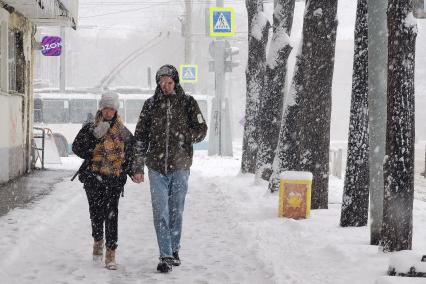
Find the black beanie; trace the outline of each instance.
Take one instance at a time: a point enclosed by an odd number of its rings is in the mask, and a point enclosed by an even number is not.
[[[165,76],[171,77],[177,86],[178,83],[179,85],[179,75],[177,69],[172,65],[166,64],[168,65],[162,65],[164,66],[160,67],[156,74],[156,81],[157,85],[159,85],[160,79],[160,77]]]

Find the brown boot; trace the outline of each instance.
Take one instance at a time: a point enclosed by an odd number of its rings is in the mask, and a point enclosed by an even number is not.
[[[112,250],[108,248],[106,249],[105,264],[106,268],[110,270],[115,270],[117,269],[117,265],[115,259],[115,250]]]
[[[96,261],[101,261],[103,257],[103,254],[104,240],[100,240],[98,241],[94,241],[93,248],[93,260]]]

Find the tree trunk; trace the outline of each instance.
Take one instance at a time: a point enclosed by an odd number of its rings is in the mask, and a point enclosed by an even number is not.
[[[369,91],[368,98],[369,120],[369,165],[370,209],[370,244],[378,246],[381,239],[381,230],[383,214],[383,194],[384,190],[383,173],[383,163],[385,155],[386,122],[387,92],[387,17],[386,12],[388,0],[382,0],[380,1],[368,1],[368,8],[368,78]]]
[[[256,115],[258,110],[259,96],[263,88],[265,75],[266,55],[266,46],[268,39],[269,23],[263,13],[263,0],[246,0],[246,5],[248,16],[248,60],[246,72],[246,87],[247,91],[246,98],[246,103],[245,120],[242,153],[242,160],[241,169],[242,173],[255,173],[257,147],[256,128]]]
[[[279,139],[272,167],[273,171],[269,181],[269,190],[272,192],[279,191],[280,173],[286,170],[299,170],[299,149],[297,125],[298,117],[300,110],[300,105],[295,101],[296,88],[300,88],[302,83],[300,80],[303,78],[301,74],[305,73],[306,65],[306,61],[302,56],[302,48],[300,48],[296,57],[296,62],[293,81],[289,93],[284,98],[284,104],[280,130]]]
[[[368,163],[369,153],[368,116],[368,39],[367,12],[367,0],[358,0],[355,28],[354,49],[354,58],[352,82],[352,91],[349,132],[346,170],[341,214],[340,225],[344,227],[351,226],[366,226],[368,221],[369,189],[369,167]]]
[[[414,89],[415,45],[417,29],[413,13],[413,0],[404,1],[394,0],[389,0],[388,11],[388,28],[389,32],[388,45],[388,94],[387,117],[386,156],[384,167],[384,195],[382,231],[383,237],[383,251],[395,251],[411,249],[412,243],[412,232],[414,188],[414,143],[415,139],[414,108]]]
[[[301,107],[301,115],[298,121],[300,134],[300,158],[300,170],[305,171],[309,171],[313,173],[312,193],[312,201],[311,205],[312,209],[323,209],[328,208],[329,151],[330,141],[331,99],[336,37],[337,21],[336,17],[337,11],[337,0],[309,0],[307,12],[305,16],[306,28],[304,32],[304,45],[306,49],[301,56],[306,56],[309,63],[308,67],[304,76],[302,88],[299,89],[299,95]]]
[[[286,92],[287,64],[288,58],[292,49],[289,38],[291,31],[293,20],[295,0],[280,0],[276,2],[273,17],[274,21],[273,26],[273,34],[268,55],[266,69],[266,75],[264,89],[259,101],[259,107],[257,123],[258,148],[256,166],[256,176],[268,181],[272,173],[272,164],[274,157],[274,153],[278,143],[284,96]]]
[[[315,209],[328,207],[329,142],[330,138],[331,92],[333,72],[337,23],[336,17],[337,9],[337,0],[313,0],[307,1],[304,18],[302,47],[297,56],[295,72],[291,89],[285,100],[285,104],[281,126],[279,142],[273,167],[274,171],[269,184],[269,189],[273,191],[278,190],[280,172],[286,170],[293,170],[310,171],[314,175],[311,207]]]

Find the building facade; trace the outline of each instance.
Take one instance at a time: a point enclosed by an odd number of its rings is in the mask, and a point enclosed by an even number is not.
[[[39,46],[34,37],[38,27],[45,26],[66,26],[76,28],[78,5],[78,0],[0,0],[0,122],[0,183],[6,182],[23,174],[31,171],[32,157],[33,117],[34,104],[33,99],[34,62],[35,52],[39,52]]]

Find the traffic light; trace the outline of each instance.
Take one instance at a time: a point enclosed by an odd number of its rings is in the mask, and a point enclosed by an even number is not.
[[[239,48],[237,47],[229,47],[225,48],[225,72],[232,72],[233,67],[238,67],[240,64],[240,62],[236,60],[233,60],[233,56],[239,54]]]
[[[232,59],[235,55],[239,54],[239,48],[237,47],[231,47],[229,42],[228,41],[224,41],[224,48],[222,44],[222,52],[220,56],[221,60],[223,60],[224,64],[224,71],[227,72],[232,72],[232,69],[240,65],[239,61]],[[209,61],[209,72],[215,72],[215,51],[216,53],[218,47],[216,42],[212,41],[209,46],[209,52],[213,60]]]

